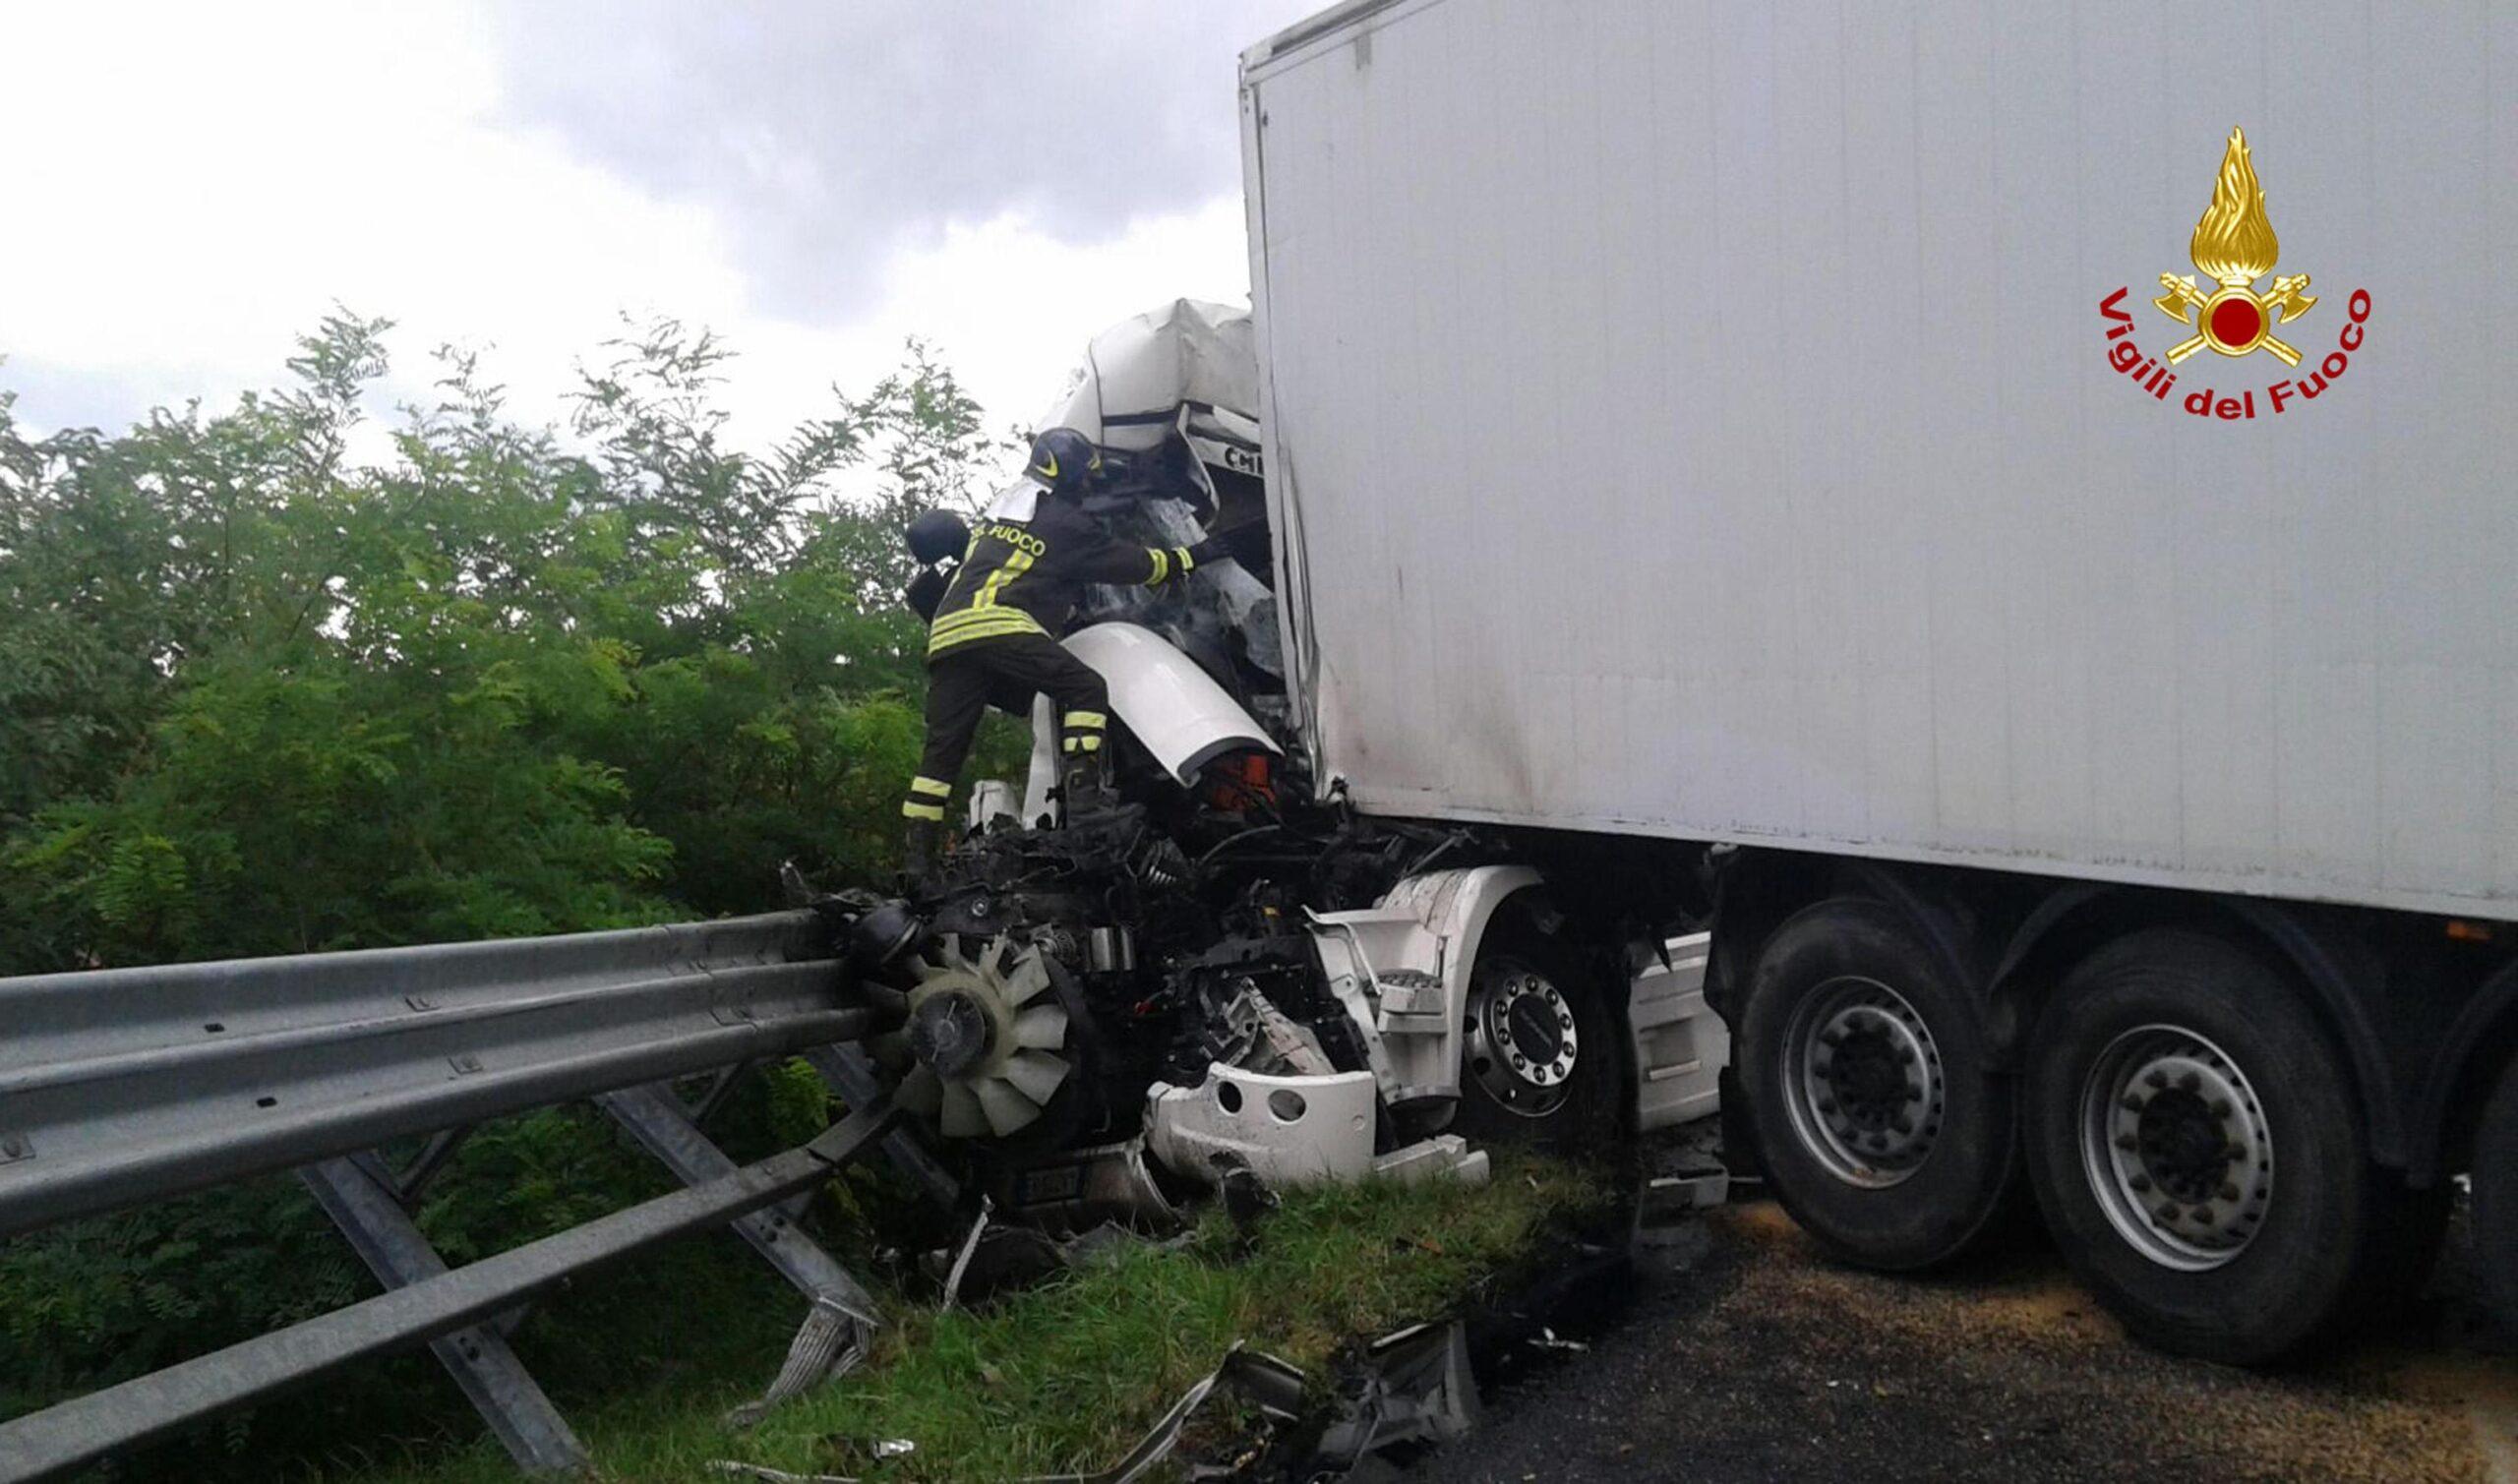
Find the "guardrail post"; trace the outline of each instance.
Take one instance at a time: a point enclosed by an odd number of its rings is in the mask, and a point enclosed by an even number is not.
[[[888,1101],[877,1098],[811,1142],[699,1186],[667,1195],[245,1342],[0,1424],[0,1480],[28,1480],[62,1473],[111,1453],[376,1355],[460,1331],[523,1303],[572,1275],[672,1238],[716,1226],[812,1189],[879,1142],[898,1116]]]
[[[864,1357],[880,1321],[872,1295],[834,1258],[795,1223],[809,1191],[790,1206],[773,1206],[733,1221],[733,1229],[808,1299],[809,1306],[779,1374],[760,1398],[737,1410],[733,1420],[749,1426],[774,1406],[849,1369]],[[601,1095],[596,1103],[687,1186],[699,1186],[734,1172],[736,1165],[697,1126],[694,1115],[665,1083]]]
[[[582,1470],[591,1461],[582,1444],[491,1321],[469,1326],[429,1341],[432,1350],[519,1467],[527,1472],[556,1473]],[[446,1275],[448,1269],[393,1192],[351,1158],[337,1158],[299,1169],[298,1175],[374,1275],[390,1291]]]
[[[806,1060],[850,1108],[869,1105],[884,1092],[870,1058],[859,1043],[834,1043],[810,1047],[803,1053]],[[959,1204],[961,1186],[908,1127],[895,1128],[884,1140],[882,1149],[893,1164],[948,1212]]]
[[[601,1095],[595,1102],[687,1186],[697,1186],[732,1173],[737,1165],[696,1126],[666,1085],[653,1085]],[[744,1217],[732,1223],[735,1230],[809,1300],[832,1300],[870,1326],[876,1320],[874,1300],[853,1276],[797,1225],[785,1210],[775,1207]]]

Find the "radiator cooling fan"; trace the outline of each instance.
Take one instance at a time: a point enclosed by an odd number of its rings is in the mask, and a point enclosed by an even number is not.
[[[1052,976],[1041,949],[1003,934],[988,940],[973,953],[959,934],[944,934],[913,962],[919,982],[908,993],[904,1028],[875,1040],[874,1051],[895,1072],[905,1070],[896,1097],[901,1106],[931,1121],[948,1139],[1004,1138],[1036,1124],[1074,1070],[1069,1012],[1057,999]]]

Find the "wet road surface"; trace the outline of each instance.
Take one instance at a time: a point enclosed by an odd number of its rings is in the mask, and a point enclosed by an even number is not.
[[[2024,1249],[1945,1278],[1888,1278],[1829,1265],[1771,1203],[1751,1200],[1694,1218],[1646,1246],[1614,1324],[1490,1387],[1471,1433],[1400,1470],[1382,1463],[1355,1476],[1469,1481],[1686,1480],[1696,1484],[1779,1480],[2140,1481],[2308,1480],[2518,1484],[2518,1361],[2472,1336],[2473,1313],[2450,1293],[2352,1350],[2307,1371],[2268,1377],[2164,1356],[2135,1344],[2073,1285],[2050,1251]],[[2452,1253],[2443,1288],[2454,1289],[2459,1256]]]

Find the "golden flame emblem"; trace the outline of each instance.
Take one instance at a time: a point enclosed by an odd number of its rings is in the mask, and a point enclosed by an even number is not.
[[[2177,364],[2205,347],[2225,356],[2244,356],[2261,347],[2295,368],[2301,354],[2271,333],[2275,326],[2296,320],[2317,302],[2308,293],[2308,274],[2277,276],[2268,292],[2257,294],[2251,285],[2278,262],[2279,242],[2265,208],[2264,198],[2243,131],[2234,126],[2215,182],[2212,200],[2195,225],[2190,242],[2190,258],[2201,274],[2219,284],[2218,292],[2205,293],[2191,275],[2161,274],[2165,294],[2153,302],[2165,314],[2198,332],[2165,352],[2168,363]]]

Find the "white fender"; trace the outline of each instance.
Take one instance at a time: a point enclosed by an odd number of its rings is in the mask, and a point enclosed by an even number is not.
[[[1181,784],[1188,785],[1208,762],[1231,750],[1256,749],[1283,755],[1261,726],[1193,661],[1169,642],[1141,625],[1107,622],[1078,630],[1064,640],[1066,647],[1101,676],[1109,687],[1111,708],[1132,734]]]
[[[1540,883],[1539,872],[1524,866],[1483,866],[1432,872],[1403,880],[1371,910],[1311,915],[1311,930],[1327,981],[1364,1034],[1369,1059],[1384,1099],[1392,1104],[1459,1097],[1463,1035],[1462,1018],[1480,942],[1495,914],[1512,895]]]

